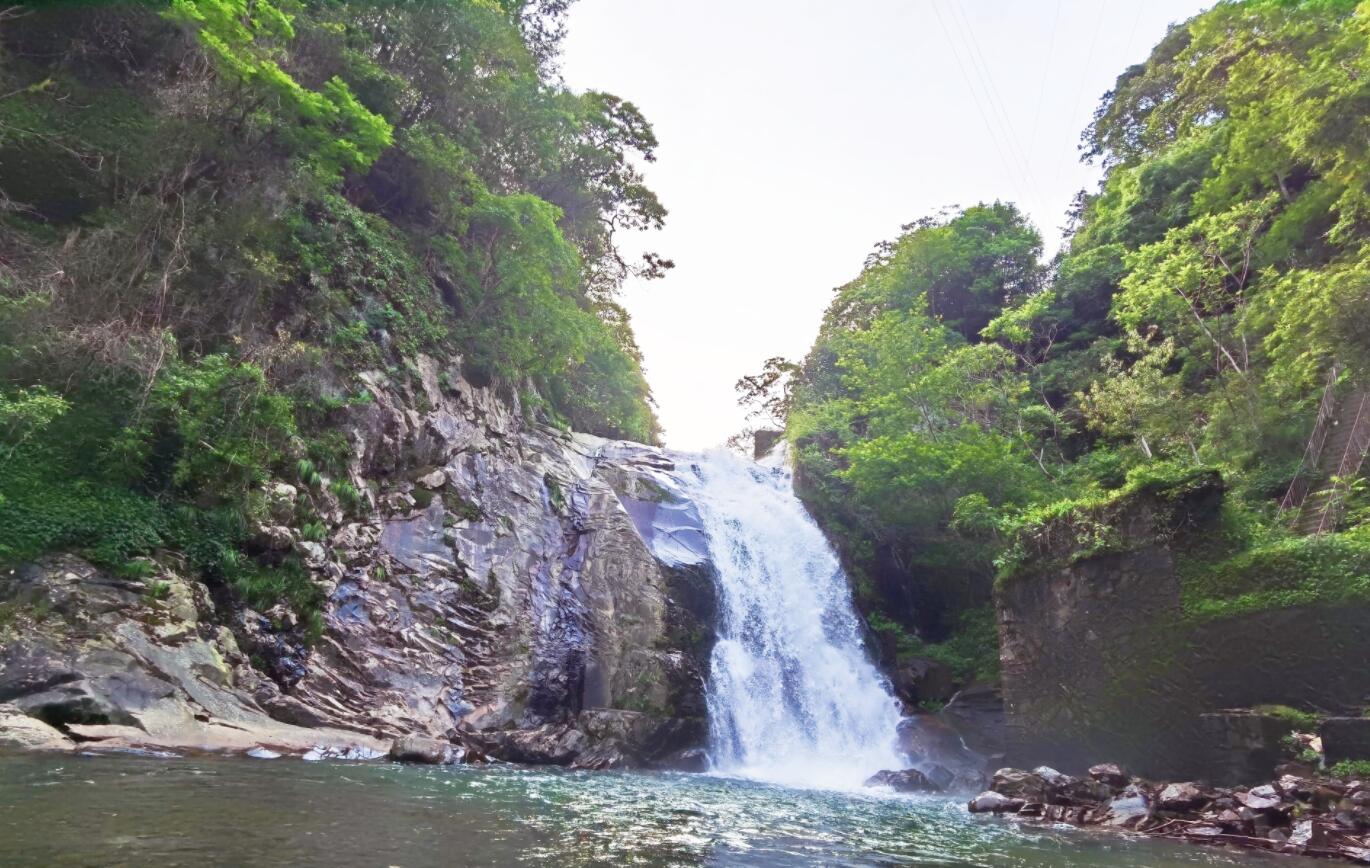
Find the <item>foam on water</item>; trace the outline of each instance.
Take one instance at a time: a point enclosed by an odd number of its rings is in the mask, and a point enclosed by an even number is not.
[[[791,476],[780,461],[761,466],[721,449],[680,460],[682,483],[701,513],[718,577],[719,601],[718,640],[713,651],[708,687],[712,758],[716,772],[796,786],[837,789],[857,787],[876,770],[903,767],[893,742],[900,713],[886,683],[867,657],[845,575],[826,539],[793,493]]]

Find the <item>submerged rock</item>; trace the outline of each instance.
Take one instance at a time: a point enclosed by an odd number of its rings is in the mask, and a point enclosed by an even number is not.
[[[597,770],[607,770],[627,768],[636,764],[634,760],[625,752],[621,745],[611,742],[606,742],[594,746],[577,755],[570,763],[570,767],[574,769]]]
[[[392,744],[387,755],[390,759],[398,762],[435,765],[452,763],[456,755],[452,745],[447,742],[415,735],[407,735],[396,739]]]
[[[656,763],[656,767],[666,770],[697,773],[708,771],[711,763],[707,750],[701,747],[693,747],[668,754]]]
[[[901,770],[881,770],[864,782],[864,786],[870,787],[881,786],[889,787],[897,792],[940,792],[943,788],[932,781],[921,771],[912,768]]]
[[[977,796],[968,803],[968,810],[973,813],[994,813],[1015,812],[1024,807],[1025,803],[1022,799],[1010,797],[994,791],[986,791]]]

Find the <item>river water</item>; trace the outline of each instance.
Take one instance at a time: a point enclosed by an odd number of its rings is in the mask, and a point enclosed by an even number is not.
[[[0,755],[0,866],[217,866],[284,865],[356,868],[487,865],[802,866],[1099,866],[1262,865],[1302,868],[1304,860],[1266,858],[1064,829],[1048,830],[968,815],[962,802],[941,798],[791,789],[749,780],[705,775],[583,772],[505,767],[424,767],[279,759]]]

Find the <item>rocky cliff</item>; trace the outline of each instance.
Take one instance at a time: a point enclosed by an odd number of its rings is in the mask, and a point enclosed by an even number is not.
[[[1370,673],[1358,662],[1370,634],[1370,610],[1355,598],[1302,602],[1300,597],[1276,604],[1205,607],[1186,597],[1185,582],[1195,582],[1195,554],[1221,539],[1222,484],[1216,473],[1202,471],[1176,484],[1141,488],[1092,509],[1065,514],[1031,531],[1030,552],[1015,574],[1000,580],[996,592],[1010,763],[1025,765],[1048,764],[1074,772],[1102,759],[1118,760],[1142,774],[1157,777],[1199,777],[1218,783],[1248,783],[1268,778],[1286,753],[1281,740],[1291,732],[1291,723],[1260,712],[1263,707],[1290,706],[1358,717],[1370,691]],[[1316,581],[1313,572],[1295,571],[1296,581]]]
[[[349,409],[342,430],[351,446],[348,481],[359,503],[327,502],[321,527],[299,527],[296,501],[306,493],[279,480],[264,488],[265,513],[253,542],[259,558],[298,556],[327,598],[315,638],[287,607],[255,612],[193,580],[172,556],[157,558],[146,579],[118,579],[73,556],[50,557],[1,576],[0,702],[9,703],[0,739],[34,742],[33,718],[57,728],[44,737],[146,747],[378,751],[394,736],[413,734],[455,741],[513,759],[601,766],[660,762],[705,740],[703,674],[711,641],[713,586],[699,516],[676,492],[671,461],[656,448],[568,433],[525,422],[516,399],[467,381],[458,367],[421,357],[400,377],[365,373],[367,396]]]

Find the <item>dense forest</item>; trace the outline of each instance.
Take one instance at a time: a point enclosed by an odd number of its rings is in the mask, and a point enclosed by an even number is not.
[[[987,203],[923,218],[874,249],[857,279],[837,289],[811,352],[800,366],[776,359],[738,388],[788,420],[802,494],[852,566],[857,599],[892,659],[931,655],[955,666],[964,678],[992,674],[998,662],[991,594],[1044,535],[1069,533],[1098,550],[1111,544],[1106,505],[1133,491],[1179,485],[1216,470],[1225,489],[1219,536],[1181,564],[1187,615],[1370,596],[1370,498],[1361,479],[1317,461],[1329,419],[1347,432],[1357,421],[1336,414],[1364,394],[1370,365],[1370,4],[1353,0],[1250,0],[1223,3],[1168,32],[1145,62],[1127,69],[1103,99],[1081,148],[1105,170],[1100,189],[1077,198],[1062,251],[1044,261],[1041,235],[1011,203]]]
[[[139,556],[166,549],[181,552],[207,581],[263,607],[285,598],[303,613],[317,608],[319,592],[294,560],[266,562],[243,553],[246,530],[263,511],[261,484],[269,478],[292,480],[307,493],[295,518],[306,539],[323,537],[321,515],[360,508],[369,497],[345,472],[351,448],[330,420],[347,406],[371,399],[357,377],[367,370],[402,383],[418,354],[461,359],[468,377],[498,387],[531,420],[652,443],[659,433],[630,326],[614,294],[628,274],[657,276],[672,263],[655,255],[627,262],[616,246],[615,232],[660,227],[666,212],[634,166],[653,157],[654,132],[635,106],[604,92],[572,93],[561,84],[555,67],[566,1],[448,0],[364,2],[309,0],[150,0],[146,2],[26,4],[0,10],[0,429],[0,560],[11,562],[51,550],[81,550],[99,564],[136,576],[151,569]]]

